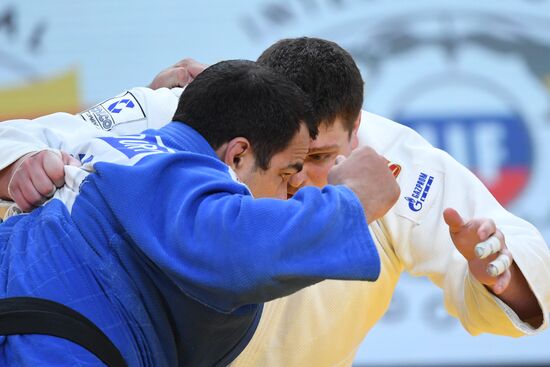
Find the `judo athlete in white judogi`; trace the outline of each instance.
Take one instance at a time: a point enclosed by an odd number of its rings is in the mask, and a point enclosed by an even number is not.
[[[443,291],[447,311],[458,319],[470,334],[490,333],[515,337],[539,333],[547,328],[550,302],[550,250],[539,232],[532,225],[504,209],[474,175],[443,151],[436,149],[414,131],[395,122],[365,111],[361,111],[363,84],[360,74],[350,55],[332,42],[308,38],[280,41],[265,51],[259,61],[290,77],[318,103],[315,109],[321,124],[319,135],[312,143],[302,171],[289,180],[289,197],[305,185],[324,186],[337,154],[349,155],[358,144],[371,146],[390,161],[401,189],[401,198],[385,216],[369,225],[382,261],[380,278],[374,283],[358,282],[324,281],[289,296],[266,303],[258,329],[248,345],[232,365],[240,366],[285,365],[350,366],[360,343],[371,328],[382,318],[388,307],[400,274],[405,271],[415,276],[425,276]],[[129,90],[146,112],[136,120],[112,114],[115,123],[111,131],[135,132],[147,126],[156,127],[165,123],[176,108],[180,88],[151,90],[146,87]],[[55,124],[56,134],[44,134],[44,129],[52,128],[34,120],[19,124],[8,123],[13,129],[0,125],[0,129],[11,130],[2,141],[3,146],[13,147],[14,154],[0,164],[3,168],[27,153],[59,146],[59,140],[75,140],[73,127]],[[163,84],[171,87],[188,79],[170,77],[176,75],[195,76],[201,66],[190,59],[160,74]],[[474,246],[490,238],[498,238],[500,251],[484,259],[476,258]],[[486,273],[487,265],[503,254],[514,261],[498,278]],[[106,106],[125,97],[125,93],[102,104]],[[93,122],[87,113],[82,113],[82,124]],[[99,126],[95,134],[107,133]],[[455,208],[464,219],[455,212],[445,208]]]

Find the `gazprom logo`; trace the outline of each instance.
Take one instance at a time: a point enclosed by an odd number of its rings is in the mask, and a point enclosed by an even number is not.
[[[421,210],[426,199],[432,184],[434,180],[434,176],[430,176],[425,173],[421,172],[418,178],[412,193],[411,196],[405,198],[409,203],[409,209],[415,212],[417,212]]]

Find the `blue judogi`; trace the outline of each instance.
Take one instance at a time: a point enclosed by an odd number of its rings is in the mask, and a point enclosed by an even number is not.
[[[380,269],[379,259],[359,201],[350,190],[342,186],[302,189],[290,200],[254,199],[245,186],[234,180],[228,168],[199,134],[185,124],[174,122],[159,130],[151,130],[138,135],[94,139],[81,147],[84,167],[71,170],[75,175],[72,189],[66,188],[46,205],[29,214],[15,216],[0,225],[0,297],[32,296],[48,299],[67,305],[93,321],[117,346],[130,366],[207,366],[227,364],[247,345],[258,323],[263,302],[286,295],[327,278],[376,280]],[[92,366],[100,363],[92,354],[75,344],[58,338],[40,335],[0,336],[0,366]]]

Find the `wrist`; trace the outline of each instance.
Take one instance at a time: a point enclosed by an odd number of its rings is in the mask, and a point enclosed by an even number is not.
[[[9,184],[13,175],[14,170],[17,165],[17,161],[1,170],[0,171],[0,199],[7,200],[12,200],[11,196],[9,192]]]
[[[39,151],[32,151],[22,156],[15,161],[11,164],[0,171],[0,199],[13,201],[13,198],[10,192],[10,184],[14,174],[24,161],[27,158],[37,153]]]
[[[536,327],[540,326],[539,320],[542,320],[542,311],[534,294],[521,271],[515,262],[509,268],[511,275],[511,279],[509,285],[499,294],[495,294],[491,286],[487,286],[492,293],[516,312],[520,319],[531,324],[532,326]]]

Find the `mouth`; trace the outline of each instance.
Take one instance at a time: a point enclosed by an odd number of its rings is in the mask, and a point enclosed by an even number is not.
[[[292,192],[287,192],[287,199],[289,199],[293,197],[296,192],[296,191]]]

